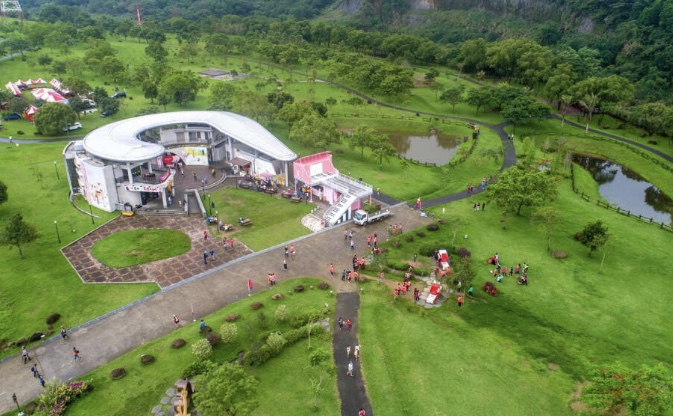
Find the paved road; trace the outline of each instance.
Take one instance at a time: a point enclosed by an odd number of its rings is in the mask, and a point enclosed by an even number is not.
[[[253,278],[255,292],[266,289],[266,273],[276,270],[280,281],[295,277],[316,276],[332,283],[338,293],[354,291],[356,285],[329,278],[328,263],[333,262],[337,270],[350,266],[353,254],[343,237],[344,229],[354,230],[356,245],[355,253],[360,256],[366,253],[366,235],[376,232],[382,241],[387,234],[387,225],[402,223],[408,229],[418,228],[429,221],[404,204],[392,208],[393,215],[389,220],[363,227],[358,227],[350,223],[335,227],[289,242],[297,248],[297,254],[289,263],[289,271],[283,272],[282,265],[285,244],[243,257],[187,280],[93,320],[73,329],[70,339],[63,342],[58,335],[36,346],[31,346],[30,351],[48,380],[55,378],[65,380],[79,377],[145,343],[172,332],[176,328],[171,320],[173,313],[189,319],[191,305],[196,305],[195,318],[199,319],[247,296],[247,278]],[[19,355],[3,360],[0,366],[0,414],[12,410],[11,393],[16,392],[21,403],[25,403],[39,394],[42,389],[29,370],[30,364],[22,365]],[[71,354],[73,345],[81,351],[82,361],[74,363]]]

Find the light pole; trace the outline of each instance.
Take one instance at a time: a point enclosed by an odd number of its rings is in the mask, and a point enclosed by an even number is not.
[[[57,220],[54,220],[55,229],[57,237],[58,242],[60,245],[61,241],[61,240],[58,227]]]
[[[90,216],[92,224],[93,226],[94,222],[94,217],[92,212],[92,208],[91,204],[89,204],[90,212]]]
[[[57,178],[57,180],[60,180],[60,178],[57,165],[57,161],[54,161],[55,170]]]
[[[208,208],[209,216],[213,215],[212,214],[211,194],[210,196],[210,194],[207,195],[208,201]]]

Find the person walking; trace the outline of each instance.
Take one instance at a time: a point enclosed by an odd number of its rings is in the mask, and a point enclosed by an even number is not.
[[[353,240],[351,240],[350,243],[350,247],[351,251],[354,251],[355,249],[355,245]]]
[[[329,271],[332,278],[333,278],[335,273],[335,269],[332,263],[330,263],[329,266]]]
[[[203,262],[205,266],[207,263],[208,258],[208,254],[207,250],[204,249],[203,252]]]
[[[463,297],[462,295],[458,297],[457,302],[459,307],[461,307],[463,303]]]
[[[229,241],[229,247],[232,251],[234,248],[234,240],[232,237]]]
[[[209,253],[211,261],[215,261],[215,252],[212,248]]]
[[[352,328],[352,321],[349,319],[347,319],[346,322],[347,331],[350,331]]]
[[[288,270],[288,266],[287,259],[284,259],[283,262],[283,267],[286,272]]]
[[[366,413],[364,409],[360,408],[359,413],[358,411],[358,416],[366,416]]]
[[[47,386],[46,385],[44,377],[40,374],[38,372],[38,379],[40,383],[43,388]]]
[[[351,360],[348,364],[347,369],[347,375],[351,377],[354,377],[353,370],[354,368],[353,363]]]
[[[31,371],[33,375],[34,378],[37,378],[39,376],[39,372],[36,365],[35,364],[31,366]]]
[[[30,357],[28,352],[26,348],[24,347],[22,350],[22,359],[24,364],[25,364],[29,361],[32,361],[32,358]]]
[[[60,334],[63,340],[65,340],[70,337],[68,336],[66,328],[63,326],[61,326],[60,329]]]
[[[347,358],[350,358],[351,348],[351,347],[349,344],[346,349],[347,353]]]
[[[80,359],[80,351],[75,348],[77,347],[73,347],[72,352],[72,354],[74,361],[79,361]]]
[[[206,327],[205,321],[202,319],[201,318],[199,325],[199,329],[202,330]]]
[[[339,317],[337,322],[340,330],[343,330],[344,322],[342,318],[340,317]]]
[[[174,314],[172,318],[173,322],[177,328],[178,326],[179,328],[179,323],[180,321],[178,316]]]
[[[208,240],[208,232],[206,229],[203,233],[203,237],[205,242],[209,241]]]

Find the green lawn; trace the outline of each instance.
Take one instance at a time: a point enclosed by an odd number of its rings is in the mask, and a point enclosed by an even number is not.
[[[148,414],[153,407],[159,404],[165,392],[181,375],[184,369],[195,361],[191,351],[191,344],[200,338],[197,322],[191,323],[186,319],[186,325],[170,334],[155,340],[103,366],[83,378],[94,383],[95,390],[74,403],[67,411],[68,416],[90,415],[104,408],[107,416]],[[320,414],[337,415],[340,407],[334,378],[325,372],[330,369],[309,366],[308,340],[303,340],[283,351],[279,357],[272,359],[262,366],[254,368],[246,367],[260,382],[259,387],[260,407],[255,414],[268,415],[273,408],[273,414],[282,415],[310,414],[315,407]],[[292,328],[287,322],[280,323],[275,320],[275,311],[279,305],[287,305],[291,317],[325,303],[334,304],[335,299],[330,290],[316,290],[317,279],[305,278],[280,283],[271,290],[263,291],[229,306],[211,315],[204,317],[205,322],[217,332],[224,321],[224,317],[233,313],[241,315],[237,322],[239,337],[233,344],[216,346],[211,360],[215,362],[230,362],[236,359],[239,351],[245,351],[258,342],[259,336],[270,331],[286,331]],[[311,338],[311,349],[331,349],[331,338],[317,335]],[[109,378],[110,371],[120,367],[126,368],[127,374],[124,378],[114,381]],[[140,365],[139,357],[144,354],[150,354],[156,357],[155,363],[145,366]],[[179,349],[172,349],[169,344],[178,337],[187,340],[187,345]],[[313,394],[311,381],[322,378],[324,387],[319,393]],[[308,290],[295,294],[291,288],[302,283]],[[250,308],[252,302],[261,302],[265,304],[263,308],[255,311]],[[282,300],[271,300],[271,294],[283,293],[287,296]],[[261,313],[267,316],[267,326],[262,326],[258,317]],[[282,401],[284,406],[277,406]]]
[[[120,232],[107,237],[95,243],[92,249],[92,255],[105,265],[118,268],[133,266],[180,255],[190,250],[191,244],[189,237],[180,231],[164,229],[140,229]]]

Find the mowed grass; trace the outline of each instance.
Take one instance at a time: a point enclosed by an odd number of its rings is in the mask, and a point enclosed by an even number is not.
[[[95,243],[91,250],[94,257],[107,266],[119,268],[133,266],[180,255],[190,250],[191,244],[189,237],[180,231],[165,229],[141,229],[118,232]]]
[[[151,409],[160,403],[165,391],[173,385],[181,375],[184,369],[196,360],[191,352],[191,344],[202,337],[199,333],[198,320],[190,324],[187,316],[183,316],[184,326],[100,367],[83,378],[92,382],[96,389],[74,402],[67,412],[71,416],[87,416],[105,409],[105,415],[112,416],[149,414]],[[327,374],[329,367],[310,367],[309,352],[319,348],[331,351],[331,337],[316,333],[311,338],[309,351],[308,340],[303,340],[284,350],[279,356],[256,368],[245,367],[260,381],[258,392],[260,407],[254,414],[259,415],[277,414],[282,416],[287,415],[311,414],[314,405],[319,414],[338,415],[340,407],[335,379]],[[272,331],[288,332],[291,328],[288,322],[278,322],[275,318],[275,312],[279,305],[286,305],[289,311],[288,318],[327,303],[334,305],[334,295],[328,290],[315,289],[318,279],[300,278],[278,283],[272,290],[265,290],[228,306],[213,314],[203,317],[206,323],[216,332],[224,322],[224,317],[230,314],[239,314],[240,318],[235,321],[238,328],[238,338],[233,344],[219,344],[214,348],[211,360],[219,363],[236,361],[239,351],[244,351],[259,343],[260,334]],[[112,370],[121,367],[127,369],[127,375],[119,380],[110,380],[109,375]],[[140,365],[140,356],[148,353],[155,357],[155,362],[146,366]],[[171,342],[179,337],[187,340],[187,345],[179,349],[171,349]],[[311,380],[323,380],[323,389],[317,394],[313,393]],[[252,310],[249,305],[254,302],[262,302],[265,306],[258,310]],[[293,292],[291,288],[301,284],[308,289],[300,293]],[[272,300],[271,296],[277,293],[285,293],[285,300]],[[261,325],[259,317],[263,313],[266,317],[267,326]]]
[[[151,284],[85,285],[79,278],[59,249],[116,216],[93,208],[93,213],[98,216],[92,225],[91,218],[73,207],[68,199],[68,187],[61,155],[64,143],[12,146],[0,145],[0,155],[3,161],[0,178],[8,187],[9,200],[0,206],[0,226],[4,227],[6,221],[19,212],[25,221],[35,225],[40,237],[34,242],[23,247],[25,258],[20,258],[17,248],[4,246],[0,247],[0,304],[0,337],[6,341],[15,341],[35,333],[46,331],[46,318],[53,313],[59,313],[62,317],[58,324],[73,327],[157,291],[157,285]],[[1,357],[20,352],[18,347],[0,350]]]
[[[278,195],[271,195],[253,190],[240,188],[227,188],[213,192],[211,196],[216,205],[217,212],[222,222],[234,224],[234,231],[224,233],[223,235],[239,239],[253,250],[257,251],[309,234],[310,230],[302,225],[300,221],[301,217],[309,213],[316,205],[309,203],[295,203]],[[237,222],[241,217],[252,220],[253,225],[247,226],[242,226]]]
[[[553,259],[546,250],[545,234],[530,222],[530,209],[524,209],[523,215],[511,217],[503,230],[499,209],[487,205],[485,212],[473,212],[469,199],[433,209],[433,213],[446,219],[439,231],[420,238],[413,231],[414,241],[409,243],[403,235],[399,249],[389,247],[388,259],[407,262],[422,244],[435,240],[437,248],[450,247],[454,233],[460,236],[453,244],[470,249],[477,277],[474,282],[475,296],[458,309],[455,295],[451,295],[440,309],[425,310],[401,298],[393,305],[391,294],[376,287],[365,291],[360,327],[367,384],[375,409],[385,414],[404,408],[403,414],[496,414],[510,415],[533,414],[571,414],[570,407],[578,383],[586,378],[590,367],[619,361],[632,368],[662,362],[670,369],[673,363],[667,352],[673,337],[669,331],[673,309],[668,295],[667,250],[673,243],[673,234],[587,203],[572,192],[568,180],[560,185],[560,200],[555,204],[560,210],[562,219],[552,235],[552,248],[569,253],[568,259]],[[500,296],[492,297],[481,291],[484,281],[493,281],[486,259],[498,251],[503,265],[530,264],[529,286],[517,285],[515,279],[508,277],[498,285]],[[606,246],[589,256],[588,249],[572,238],[586,223],[600,218],[608,226],[611,236]],[[414,385],[402,395],[397,393],[402,384]]]

